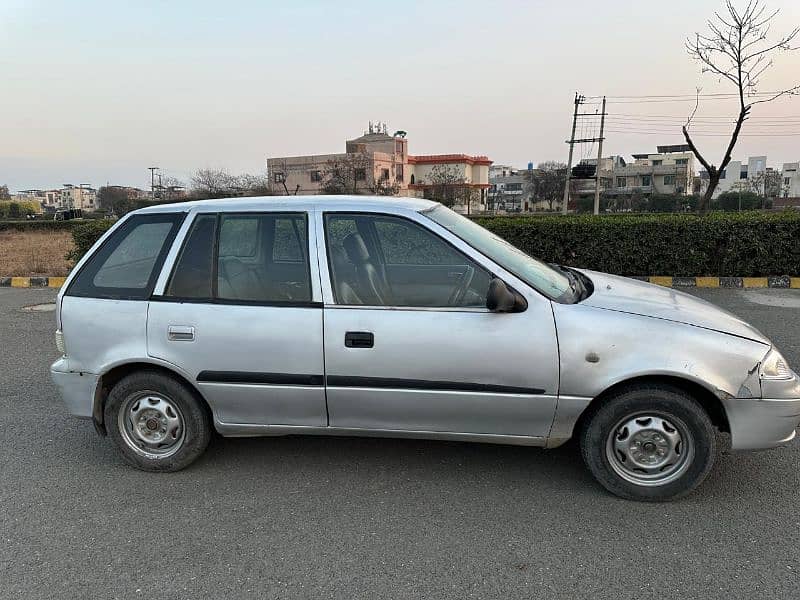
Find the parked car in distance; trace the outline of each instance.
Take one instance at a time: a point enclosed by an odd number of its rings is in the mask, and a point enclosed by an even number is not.
[[[715,459],[715,429],[730,433],[733,449],[769,448],[790,442],[800,419],[800,380],[766,336],[738,318],[688,294],[617,276],[541,263],[467,219],[434,202],[416,199],[314,196],[217,200],[155,206],[130,213],[115,224],[77,265],[58,294],[56,343],[62,355],[52,366],[52,376],[72,414],[93,420],[98,431],[110,437],[130,464],[149,471],[178,471],[193,462],[205,449],[213,430],[227,436],[310,434],[423,438],[556,447],[575,436],[590,472],[610,491],[627,499],[670,500],[688,493],[704,480]]]
[[[72,209],[59,209],[54,213],[53,220],[58,221],[62,221],[78,219],[83,219],[82,209]]]

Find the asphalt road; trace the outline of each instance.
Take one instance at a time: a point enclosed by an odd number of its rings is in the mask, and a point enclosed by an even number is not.
[[[52,313],[22,312],[21,306],[53,300],[54,291],[0,289],[0,598],[578,598],[795,598],[800,580],[800,443],[765,452],[721,455],[710,478],[693,496],[673,504],[639,504],[613,498],[594,483],[573,446],[553,450],[424,441],[305,437],[215,440],[199,463],[178,474],[147,474],[125,466],[107,439],[97,436],[89,422],[68,417],[49,378],[48,365],[55,357]],[[792,365],[800,365],[800,291],[707,291],[700,294],[749,320],[777,342]]]

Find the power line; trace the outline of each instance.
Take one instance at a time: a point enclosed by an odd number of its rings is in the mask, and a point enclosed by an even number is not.
[[[668,135],[673,134],[678,136],[682,135],[680,131],[673,130],[657,131],[650,131],[631,129],[614,129],[608,128],[607,132],[632,134],[655,135]],[[792,133],[776,133],[764,132],[762,133],[740,133],[738,137],[800,137],[800,132]],[[730,137],[731,133],[709,133],[693,132],[691,137]]]
[[[613,99],[661,99],[684,98],[694,99],[698,98],[725,97],[739,98],[739,92],[727,92],[729,93],[687,94],[649,95],[630,95],[606,96],[606,98]],[[781,92],[753,92],[745,94],[745,98],[764,96],[773,96]],[[587,96],[586,99],[599,99],[603,96]]]
[[[658,122],[636,121],[611,119],[611,125],[616,126],[655,127],[681,127],[686,124],[685,121],[681,122]],[[786,129],[793,129],[799,127],[800,123],[796,122],[788,124],[769,124],[761,123],[753,124],[754,129],[768,131],[777,129],[776,134]],[[725,127],[723,123],[692,123],[690,129],[695,130],[705,130],[728,131],[731,127]],[[733,121],[729,125],[734,126]]]
[[[613,116],[634,117],[661,118],[673,119],[671,118],[680,118],[685,120],[685,116],[677,115],[662,115],[639,113],[618,113]],[[757,115],[748,117],[748,120],[770,119],[771,120],[798,120],[800,117],[796,114],[794,115],[765,115],[761,116]],[[701,119],[721,119],[730,120],[732,117],[722,116],[709,115],[701,117],[695,117],[693,121]]]

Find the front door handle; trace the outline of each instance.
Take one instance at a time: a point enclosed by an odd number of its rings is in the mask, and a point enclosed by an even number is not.
[[[349,348],[372,348],[374,345],[374,334],[370,332],[346,332],[345,337],[345,346]]]
[[[168,328],[168,339],[171,341],[194,341],[195,330],[193,326],[188,326],[170,325]]]

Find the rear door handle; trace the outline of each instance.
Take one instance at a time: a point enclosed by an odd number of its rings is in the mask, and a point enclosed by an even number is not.
[[[345,337],[345,346],[349,348],[372,348],[374,345],[374,334],[370,332],[346,332]]]
[[[194,341],[195,331],[194,327],[190,326],[170,325],[168,328],[168,339],[172,341]]]

